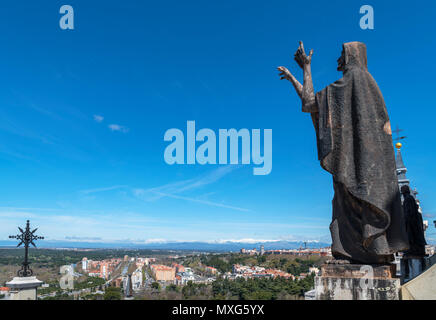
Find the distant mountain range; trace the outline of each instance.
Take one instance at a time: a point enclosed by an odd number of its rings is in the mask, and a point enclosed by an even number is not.
[[[127,241],[113,242],[91,241],[76,241],[54,240],[41,240],[36,244],[40,248],[85,248],[108,249],[113,249],[117,248],[124,249],[144,249],[167,250],[180,250],[203,251],[238,251],[243,248],[247,249],[251,249],[255,248],[259,251],[261,245],[264,245],[265,250],[292,249],[305,248],[318,248],[330,246],[330,243],[315,241],[302,241],[298,240],[292,241],[261,241],[257,242],[253,241],[244,242],[240,241],[195,242],[147,242],[131,242]],[[0,247],[12,247],[16,246],[16,242],[10,241],[0,241]]]

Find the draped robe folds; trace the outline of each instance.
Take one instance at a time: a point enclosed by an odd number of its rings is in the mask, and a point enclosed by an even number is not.
[[[394,252],[407,250],[408,244],[398,184],[395,170],[396,166],[389,119],[382,95],[375,81],[367,69],[366,47],[363,43],[353,42],[344,44],[345,62],[345,70],[342,78],[316,94],[317,112],[312,113],[317,139],[318,155],[322,168],[332,174],[335,194],[332,202],[333,208],[333,215],[330,227],[332,238],[332,254],[337,259],[346,259],[354,263],[381,264],[392,262]]]

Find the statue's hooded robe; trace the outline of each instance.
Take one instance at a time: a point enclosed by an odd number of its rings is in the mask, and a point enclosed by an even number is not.
[[[396,166],[389,119],[383,98],[378,86],[367,69],[366,45],[358,42],[344,43],[345,65],[343,77],[316,94],[318,113],[313,114],[317,137],[318,153],[321,166],[333,176],[335,195],[333,201],[333,218],[330,227],[332,238],[332,253],[335,258],[350,260],[355,263],[387,263],[393,260],[393,253],[407,249],[408,245],[398,184],[395,170]]]

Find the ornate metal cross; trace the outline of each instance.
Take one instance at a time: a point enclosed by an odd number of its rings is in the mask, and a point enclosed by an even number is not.
[[[396,130],[391,131],[396,134],[396,137],[392,140],[394,141],[398,141],[408,138],[405,136],[401,136],[398,134],[404,130],[402,129],[400,129],[397,125]]]
[[[29,267],[30,262],[28,260],[28,255],[29,243],[36,247],[35,243],[33,241],[41,239],[44,239],[44,237],[38,236],[33,234],[37,231],[37,228],[30,232],[30,223],[27,219],[26,227],[24,231],[19,226],[18,228],[21,233],[13,236],[8,237],[12,239],[17,239],[21,242],[16,246],[19,247],[24,243],[25,253],[24,260],[21,268],[17,273],[19,277],[29,277],[33,275],[33,271]]]

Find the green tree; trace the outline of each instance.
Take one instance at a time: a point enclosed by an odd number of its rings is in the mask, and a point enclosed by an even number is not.
[[[257,258],[259,264],[265,263],[266,261],[266,256],[262,255],[263,256],[259,256],[258,259]]]
[[[121,289],[116,287],[108,287],[105,292],[104,296],[104,300],[121,300]]]
[[[177,289],[179,289],[175,284],[171,284],[166,287],[166,291],[169,291],[167,292],[171,291],[178,292],[179,290]]]
[[[160,284],[157,282],[153,282],[151,285],[151,286],[153,289],[160,290]]]

